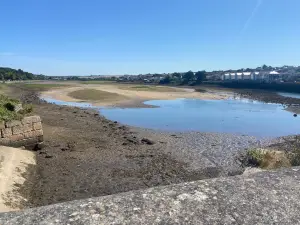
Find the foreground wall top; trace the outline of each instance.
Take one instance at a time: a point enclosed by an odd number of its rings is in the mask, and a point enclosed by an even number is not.
[[[269,172],[263,172],[245,176],[212,179],[135,191],[96,198],[81,200],[31,209],[22,212],[6,213],[0,214],[0,224],[26,224],[30,225],[35,224],[252,224],[299,224],[300,218],[300,168],[296,167],[292,169],[285,169]]]

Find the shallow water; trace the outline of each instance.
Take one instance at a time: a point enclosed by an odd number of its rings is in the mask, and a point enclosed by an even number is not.
[[[300,94],[296,93],[292,93],[282,92],[278,92],[279,95],[286,97],[296,98],[300,99]]]
[[[194,131],[217,132],[233,133],[251,135],[261,137],[275,137],[300,133],[300,117],[293,117],[293,114],[284,110],[283,106],[276,104],[268,104],[244,99],[240,100],[209,100],[187,99],[179,99],[175,100],[158,100],[144,102],[148,104],[159,106],[159,108],[133,109],[102,109],[101,114],[112,120],[116,120],[122,123],[134,126],[171,131]]]
[[[244,99],[216,100],[182,99],[174,100],[160,100],[146,101],[145,104],[149,104],[159,106],[159,108],[105,108],[99,109],[103,115],[109,119],[117,121],[121,123],[133,126],[155,129],[170,131],[192,131],[215,132],[221,132],[238,134],[242,134],[260,137],[275,137],[296,134],[300,134],[300,117],[293,117],[293,114],[284,110],[283,106],[278,104],[270,104]],[[77,103],[58,101],[53,99],[45,98],[46,101],[62,105],[71,105],[85,108],[93,106],[87,103]]]

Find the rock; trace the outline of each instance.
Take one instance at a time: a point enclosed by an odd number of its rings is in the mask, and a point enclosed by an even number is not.
[[[33,149],[34,151],[38,151],[42,149],[44,146],[44,144],[43,143],[39,143],[35,145]],[[40,154],[41,154],[41,153],[40,152]]]
[[[131,142],[132,143],[137,144],[140,142],[134,138],[128,137],[127,136],[127,141]]]
[[[36,122],[38,123],[33,123],[33,129],[36,130],[41,130],[42,128],[42,123],[40,122]]]
[[[21,121],[17,120],[14,120],[6,122],[6,124],[5,124],[7,128],[11,128],[15,126],[22,126],[22,125]]]
[[[21,103],[16,105],[15,106],[15,111],[18,112],[22,110],[23,110],[22,104]]]
[[[61,148],[62,151],[75,151],[75,147],[76,147],[75,143],[67,143],[67,145],[62,147]]]
[[[297,117],[297,114],[292,115],[295,117]]]
[[[23,133],[23,127],[21,125],[17,125],[17,126],[12,127],[12,131],[14,135]]]
[[[155,143],[155,142],[147,138],[144,138],[140,141],[143,143],[149,145],[154,145]]]
[[[11,137],[12,135],[12,129],[10,128],[6,128],[1,130],[2,136],[4,138]]]

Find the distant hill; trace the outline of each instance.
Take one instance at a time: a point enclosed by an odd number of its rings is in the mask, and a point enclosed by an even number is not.
[[[27,72],[24,71],[20,69],[17,70],[15,69],[3,67],[0,67],[0,81],[3,79],[7,81],[8,80],[41,80],[45,79],[45,76],[43,75],[37,75]]]

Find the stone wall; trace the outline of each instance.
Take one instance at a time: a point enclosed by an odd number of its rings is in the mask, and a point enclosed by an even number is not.
[[[41,118],[38,116],[28,116],[30,117],[26,117],[20,121],[21,120],[15,120],[7,122],[2,121],[0,124],[1,136],[0,141],[0,145],[10,146],[17,147],[24,146],[27,148],[32,148],[36,147],[37,144],[41,144],[43,141],[43,131],[42,127]]]

